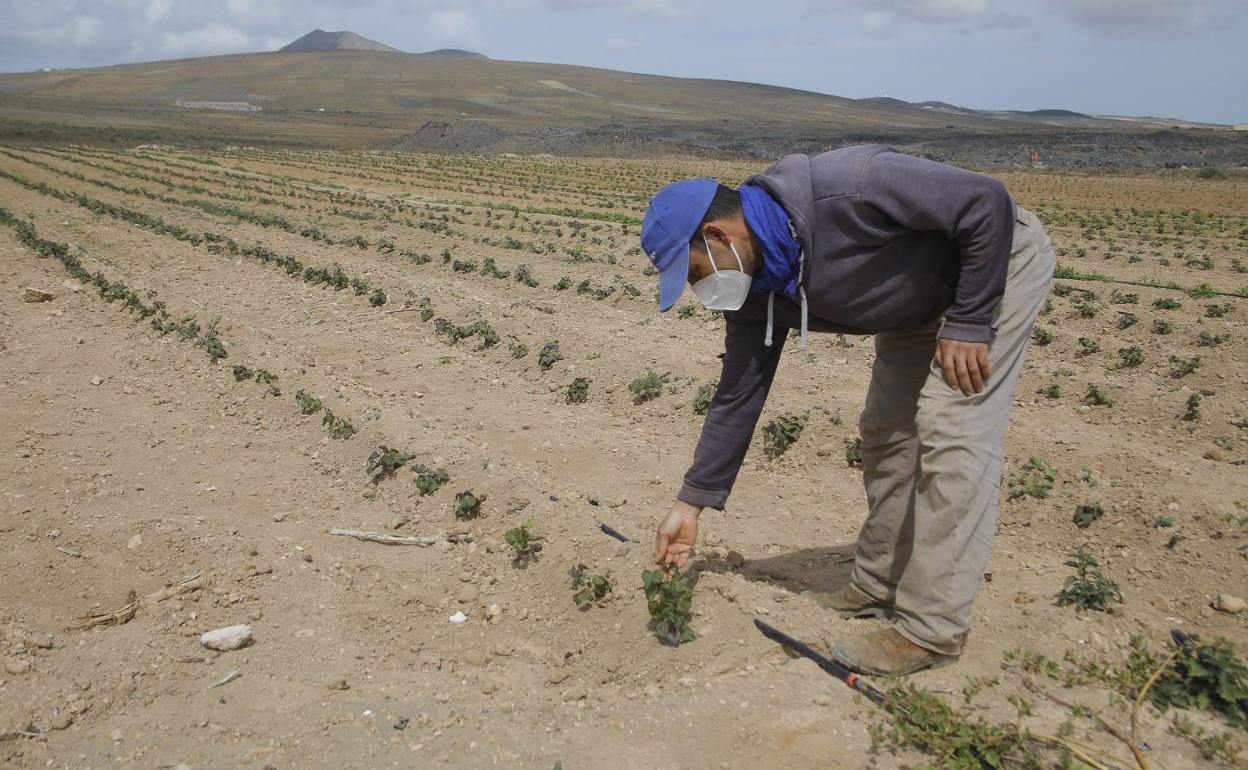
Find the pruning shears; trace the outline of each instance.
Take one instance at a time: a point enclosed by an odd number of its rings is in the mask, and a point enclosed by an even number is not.
[[[841,664],[820,654],[804,643],[790,636],[770,625],[756,618],[753,623],[766,636],[774,641],[815,662],[820,668],[844,682],[850,688],[863,695],[877,705],[891,712],[901,711],[899,707],[889,704],[887,694],[864,681],[860,676]]]

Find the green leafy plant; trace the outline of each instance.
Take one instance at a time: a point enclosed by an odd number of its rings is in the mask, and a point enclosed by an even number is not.
[[[572,282],[570,278],[566,276],[562,276],[552,287],[555,291],[562,291],[572,287]]]
[[[539,286],[539,282],[534,278],[529,267],[525,263],[521,263],[516,266],[514,273],[514,278],[516,282],[521,283],[531,288],[535,288]]]
[[[1184,358],[1171,355],[1168,360],[1172,367],[1171,376],[1175,378],[1180,378],[1192,373],[1200,366],[1201,360],[1200,356],[1194,356],[1190,358]]]
[[[1051,383],[1050,384],[1039,389],[1037,393],[1045,396],[1050,399],[1056,399],[1061,397],[1061,388],[1059,383]]]
[[[469,489],[456,495],[454,513],[456,518],[462,520],[475,518],[480,515],[480,507],[486,496],[476,496]]]
[[[449,480],[449,475],[444,468],[435,468],[421,464],[412,465],[412,470],[416,477],[415,486],[422,495],[430,495],[437,491],[441,485]]]
[[[1124,293],[1115,289],[1110,292],[1110,302],[1116,304],[1136,304],[1138,301],[1138,294],[1134,293]]]
[[[244,365],[234,365],[232,368],[232,373],[236,381],[243,381],[253,378],[254,372]]]
[[[1058,604],[1063,606],[1072,604],[1079,608],[1106,611],[1110,604],[1123,601],[1118,584],[1108,578],[1098,569],[1099,563],[1092,555],[1082,549],[1078,549],[1065,564],[1076,569],[1076,574],[1066,578],[1057,598]]]
[[[1099,342],[1095,339],[1086,337],[1078,337],[1079,350],[1076,352],[1076,356],[1087,356],[1100,350]]]
[[[1202,644],[1186,644],[1178,649],[1173,661],[1162,672],[1148,694],[1154,706],[1164,713],[1171,706],[1181,709],[1197,708],[1218,713],[1232,726],[1242,729],[1248,728],[1248,668],[1237,658],[1233,645],[1228,641],[1220,639],[1212,643]]]
[[[809,415],[799,415],[785,414],[768,423],[763,429],[765,451],[774,458],[780,456],[794,443],[798,440],[809,418]]]
[[[1083,398],[1084,402],[1090,405],[1099,406],[1112,406],[1114,402],[1102,388],[1093,384],[1089,384],[1088,388]]]
[[[1206,312],[1205,317],[1210,318],[1219,318],[1223,317],[1232,310],[1232,305],[1229,303],[1224,303],[1222,304],[1211,304],[1205,306]]]
[[[690,626],[692,615],[692,593],[687,576],[674,566],[666,580],[661,570],[643,570],[643,588],[656,637],[667,644],[676,645],[694,640],[695,636]]]
[[[366,463],[366,473],[372,475],[380,469],[382,475],[393,475],[394,472],[412,459],[412,455],[382,445],[369,456]]]
[[[356,430],[348,420],[337,417],[326,407],[322,423],[327,427],[330,434],[333,438],[344,439],[348,439],[355,434]]]
[[[527,356],[529,350],[526,344],[514,343],[510,345],[509,350],[510,354],[513,359],[519,359]]]
[[[549,370],[556,362],[563,359],[560,350],[558,341],[552,340],[546,342],[539,351],[538,356],[539,367],[541,371]]]
[[[1098,503],[1090,503],[1077,505],[1073,518],[1073,520],[1077,527],[1081,528],[1086,528],[1104,515],[1103,507]]]
[[[1136,346],[1130,346],[1132,347],[1120,348],[1118,352],[1120,360],[1120,368],[1127,368],[1137,366],[1144,361],[1144,355],[1142,349]]]
[[[913,747],[939,758],[938,762],[922,765],[930,770],[982,770],[1011,767],[1019,767],[1034,770],[1044,767],[1032,751],[1035,740],[1016,722],[991,723],[954,708],[937,694],[909,682],[903,682],[889,691],[879,718],[891,721],[871,723],[869,733],[873,746],[877,748],[888,745]],[[1020,702],[1020,718],[1026,710]]]
[[[1027,496],[1043,499],[1047,498],[1053,487],[1053,483],[1056,477],[1056,471],[1050,464],[1033,456],[1022,466],[1019,478],[1009,484],[1009,499],[1012,500]]]
[[[657,398],[662,392],[662,388],[668,381],[671,373],[658,374],[648,369],[646,374],[636,378],[629,384],[629,389],[633,396],[634,403],[639,404]]]
[[[849,467],[862,467],[864,461],[862,451],[862,440],[859,436],[851,440],[845,440],[845,456],[846,462]]]
[[[572,579],[573,600],[579,609],[588,609],[596,602],[603,600],[613,589],[609,579],[602,575],[591,574],[585,564],[580,564],[569,570],[569,574]]]
[[[1038,346],[1045,346],[1051,343],[1053,339],[1053,334],[1043,327],[1038,326],[1033,327],[1032,336],[1033,342]]]
[[[304,390],[300,389],[296,393],[295,397],[301,412],[306,415],[313,414],[322,408],[322,401],[306,393]]]
[[[1167,335],[1173,332],[1173,325],[1162,319],[1154,319],[1152,327],[1153,332],[1160,335]]]
[[[1206,331],[1201,331],[1196,340],[1196,345],[1204,347],[1216,347],[1229,340],[1229,335],[1212,335]]]
[[[504,540],[513,550],[513,562],[518,565],[523,565],[534,559],[542,549],[542,545],[532,534],[532,522],[530,521],[504,532]]]
[[[1153,302],[1153,307],[1166,310],[1172,310],[1181,308],[1181,303],[1175,300],[1168,298],[1161,298]]]
[[[1128,328],[1138,322],[1138,317],[1131,313],[1120,311],[1117,327],[1121,330]]]
[[[1173,526],[1174,522],[1173,517],[1166,515],[1157,515],[1153,522],[1153,528],[1169,528]]]
[[[717,388],[717,383],[712,382],[701,385],[694,395],[693,400],[693,405],[695,413],[701,415],[707,414]]]
[[[483,259],[480,273],[484,276],[497,278],[501,279],[510,277],[511,271],[503,271],[498,268],[493,257],[487,257]]]
[[[1199,409],[1202,399],[1201,393],[1191,393],[1186,402],[1186,411],[1182,418],[1187,421],[1197,421],[1200,417],[1200,413]]]
[[[577,376],[567,388],[565,398],[566,403],[571,404],[575,404],[584,403],[588,397],[589,379]]]

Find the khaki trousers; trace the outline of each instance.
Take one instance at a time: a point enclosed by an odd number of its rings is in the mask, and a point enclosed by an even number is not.
[[[993,322],[998,331],[989,348],[991,374],[984,391],[969,397],[948,386],[934,357],[940,320],[919,329],[884,332],[875,336],[876,358],[860,424],[864,474],[869,513],[859,535],[852,584],[871,597],[895,604],[898,631],[916,644],[939,653],[960,654],[971,623],[971,610],[992,545],[999,503],[1004,443],[1013,396],[1036,318],[1048,294],[1056,260],[1053,243],[1034,213],[1018,206],[1006,285]]]

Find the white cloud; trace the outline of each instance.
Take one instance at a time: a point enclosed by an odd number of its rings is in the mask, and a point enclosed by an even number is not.
[[[174,57],[183,57],[232,53],[250,50],[249,39],[245,34],[231,26],[215,23],[189,30],[167,33],[162,37],[159,47],[160,53]]]
[[[865,32],[874,37],[880,37],[890,35],[895,28],[896,18],[894,14],[884,11],[868,11],[860,15],[860,21]]]
[[[640,37],[621,37],[617,36],[608,38],[605,42],[605,48],[610,51],[617,52],[636,50],[643,46]]]
[[[1061,16],[1075,23],[1114,37],[1170,37],[1190,35],[1214,28],[1229,18],[1232,9],[1238,0],[1045,0],[1046,4]]]
[[[574,11],[598,9],[612,9],[621,10],[632,14],[671,17],[686,15],[696,9],[690,8],[694,3],[686,1],[678,4],[675,0],[542,0],[544,5],[552,11]]]
[[[435,11],[430,17],[430,27],[435,36],[442,45],[471,49],[475,50],[483,47],[483,41],[475,20],[465,12],[461,10]]]
[[[154,23],[167,16],[172,6],[171,0],[153,0],[147,4],[144,13],[144,17],[147,23]]]

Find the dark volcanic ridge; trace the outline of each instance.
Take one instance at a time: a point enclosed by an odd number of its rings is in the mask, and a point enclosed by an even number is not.
[[[325,51],[367,51],[401,53],[408,53],[350,31],[327,32],[318,28],[304,35],[279,49],[278,53]],[[461,49],[447,48],[430,51],[415,55],[446,57],[468,59],[489,59],[482,53]]]
[[[328,32],[317,28],[279,49],[279,53],[336,50],[380,51],[402,53],[400,50],[349,31]]]

